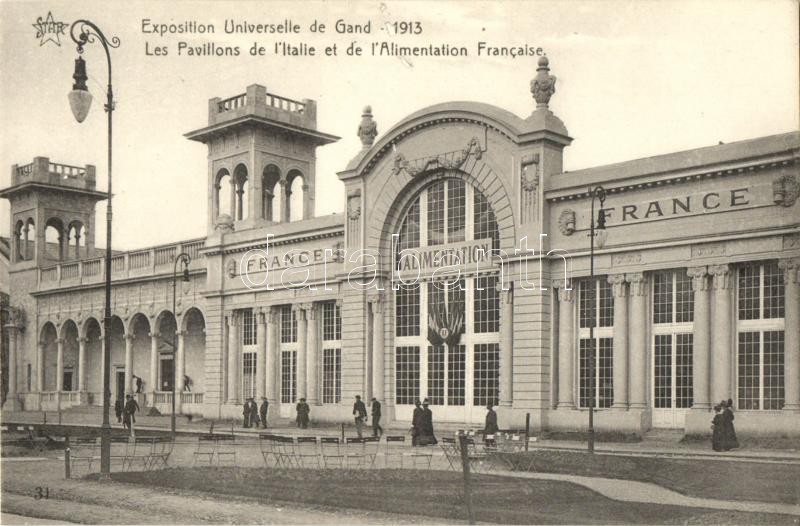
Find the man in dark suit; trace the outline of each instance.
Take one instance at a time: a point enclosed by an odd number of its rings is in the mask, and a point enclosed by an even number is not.
[[[381,405],[379,401],[373,396],[372,401],[371,409],[372,417],[373,437],[378,437],[383,434],[383,430],[380,425],[381,413]]]
[[[262,403],[259,410],[260,414],[261,423],[263,428],[267,428],[267,418],[269,403],[266,397],[262,397]]]
[[[356,400],[353,407],[353,412],[358,438],[362,438],[362,429],[367,416],[366,408],[365,405],[361,399],[360,395],[356,395],[355,398]]]
[[[254,409],[255,404],[252,398],[248,398],[243,406],[243,427],[250,428],[253,420],[254,413]],[[257,413],[257,409],[255,412]]]

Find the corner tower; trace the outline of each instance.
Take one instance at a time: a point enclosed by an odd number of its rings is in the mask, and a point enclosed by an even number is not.
[[[231,224],[236,231],[265,226],[269,224],[310,218],[314,216],[316,147],[337,141],[338,137],[317,131],[316,122],[316,102],[309,99],[298,101],[268,93],[266,87],[255,84],[247,87],[246,93],[225,99],[213,98],[208,101],[208,126],[185,135],[188,139],[202,142],[208,146],[208,230],[211,234],[221,225],[226,227]]]
[[[1,191],[0,196],[9,200],[11,209],[11,247],[10,262],[12,267],[21,268],[49,266],[62,261],[94,257],[95,203],[108,197],[106,193],[95,190],[96,178],[94,165],[79,167],[51,162],[48,157],[36,157],[31,164],[12,166],[11,186]]]

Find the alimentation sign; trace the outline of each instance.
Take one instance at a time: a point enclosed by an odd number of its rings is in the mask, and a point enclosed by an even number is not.
[[[394,267],[399,272],[416,272],[421,273],[446,267],[478,266],[491,263],[492,258],[497,255],[492,249],[492,239],[486,239],[474,240],[449,244],[445,246],[432,246],[402,249],[397,256]]]

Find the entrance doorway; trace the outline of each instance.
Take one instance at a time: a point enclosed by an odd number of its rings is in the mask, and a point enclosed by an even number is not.
[[[174,375],[173,360],[171,355],[167,355],[160,358],[160,367],[159,386],[161,391],[171,391],[174,379]]]
[[[65,368],[63,373],[62,384],[62,391],[73,391],[73,370],[70,368]]]
[[[654,335],[653,360],[653,427],[670,428],[683,428],[685,424],[685,416],[687,411],[693,404],[692,370],[693,338],[692,333],[684,334],[658,334]]]
[[[116,386],[115,392],[116,392],[116,400],[125,400],[125,372],[123,368],[117,368],[115,372]]]

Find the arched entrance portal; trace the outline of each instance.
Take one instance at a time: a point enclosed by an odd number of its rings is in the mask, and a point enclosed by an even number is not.
[[[495,215],[487,199],[480,190],[468,183],[460,172],[450,171],[431,175],[428,183],[406,202],[404,211],[394,228],[393,266],[394,336],[394,398],[397,419],[410,419],[417,400],[428,400],[438,421],[483,422],[486,404],[497,405],[499,397],[500,355],[500,266],[493,262],[493,253],[499,249],[500,237]]]

